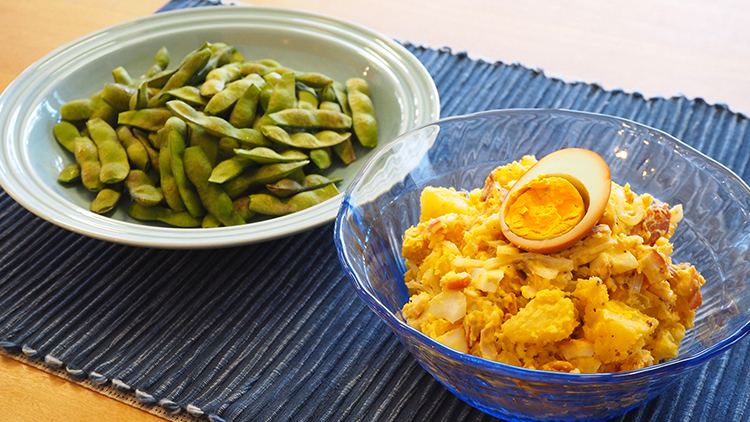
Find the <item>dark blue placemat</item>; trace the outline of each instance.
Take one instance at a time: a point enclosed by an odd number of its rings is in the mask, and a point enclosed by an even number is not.
[[[35,217],[0,190],[0,344],[8,354],[35,359],[75,377],[106,385],[137,398],[140,402],[180,414],[220,421],[496,421],[459,400],[424,371],[378,318],[362,304],[348,284],[336,258],[331,224],[273,242],[216,250],[157,250],[110,244],[71,233]],[[669,132],[731,168],[745,180],[750,180],[750,135],[747,117],[730,112],[726,107],[684,98],[654,99],[583,83],[566,83],[520,65],[476,61],[461,53],[420,47],[406,43],[406,47],[427,67],[439,88],[443,117],[499,108],[569,108],[625,117]],[[748,361],[750,340],[746,339],[730,351],[696,371],[655,400],[616,419],[624,421],[750,421]],[[218,1],[170,1],[162,10],[214,4]]]

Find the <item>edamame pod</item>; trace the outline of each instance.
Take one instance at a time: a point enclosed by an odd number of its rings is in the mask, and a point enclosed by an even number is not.
[[[208,180],[213,183],[221,184],[237,176],[246,168],[254,163],[251,159],[240,156],[234,156],[217,164],[213,169]]]
[[[172,170],[171,161],[171,153],[168,145],[164,145],[159,151],[160,185],[165,199],[170,209],[176,212],[185,211],[186,208],[178,189]]]
[[[81,180],[81,168],[79,164],[73,164],[66,167],[59,173],[58,177],[58,181],[62,183],[69,183],[76,182]]]
[[[315,90],[302,83],[298,82],[295,84],[297,92],[298,107],[305,109],[317,109],[319,104],[318,97]]]
[[[250,211],[248,206],[250,198],[247,195],[242,197],[238,198],[233,201],[233,205],[235,210],[242,218],[246,222],[257,214],[251,211]]]
[[[294,213],[311,207],[332,198],[338,194],[338,190],[334,184],[330,184],[314,190],[302,192],[294,195],[288,198],[279,198],[273,195],[263,193],[253,194],[249,196],[250,199],[248,208],[252,211],[260,214],[278,216]]]
[[[172,114],[168,109],[162,108],[146,108],[148,109],[130,110],[119,113],[117,120],[117,124],[122,124],[140,128],[149,131],[155,132],[163,127],[167,119],[172,118]]]
[[[79,99],[73,100],[62,105],[60,109],[61,118],[66,121],[74,121],[87,120],[93,113],[96,107],[93,101],[89,98],[85,99]]]
[[[201,220],[195,218],[185,211],[176,212],[171,209],[156,205],[154,206],[146,207],[135,202],[131,202],[128,207],[128,215],[138,220],[149,221],[159,221],[176,227],[189,228],[201,226]]]
[[[260,130],[263,125],[274,123],[270,116],[274,113],[294,107],[296,102],[296,94],[294,76],[291,72],[282,75],[278,83],[275,85],[271,94],[263,116],[256,120],[253,126],[256,130]]]
[[[324,170],[328,168],[332,163],[331,156],[330,152],[328,148],[321,148],[310,151],[310,160],[316,165],[319,170]]]
[[[309,160],[299,161],[298,162],[270,164],[262,166],[258,168],[247,168],[243,173],[227,182],[222,185],[227,194],[233,199],[237,198],[246,192],[251,187],[275,182],[291,175],[291,174],[309,164]]]
[[[154,63],[148,70],[145,75],[147,79],[158,73],[166,69],[169,64],[170,60],[170,55],[166,47],[161,47],[159,51],[155,54]]]
[[[251,128],[256,117],[260,96],[260,88],[255,84],[251,84],[238,99],[233,108],[228,121],[232,125],[237,128]]]
[[[221,227],[221,223],[217,218],[213,216],[213,214],[208,213],[203,217],[201,227],[204,228],[214,228]]]
[[[135,168],[146,171],[151,163],[151,160],[144,144],[134,136],[128,126],[120,125],[116,130],[117,137],[125,149],[128,158]]]
[[[355,151],[351,139],[348,139],[336,145],[332,146],[334,152],[341,160],[345,164],[349,164],[357,159]]]
[[[304,177],[301,182],[289,178],[280,180],[272,184],[267,184],[266,188],[277,197],[288,197],[295,194],[316,189],[335,183],[342,181],[344,179],[338,178],[330,178],[317,174],[311,174]]]
[[[245,157],[259,164],[287,163],[290,162],[306,160],[309,158],[306,154],[298,150],[290,149],[279,153],[269,148],[263,147],[257,147],[249,150],[243,149],[235,149],[234,153],[239,156]]]
[[[83,185],[90,191],[97,192],[103,189],[105,185],[100,179],[100,175],[101,165],[96,145],[92,140],[87,137],[80,137],[75,139],[75,157],[77,162],[81,168],[81,180]]]
[[[216,116],[223,113],[231,108],[242,95],[249,86],[253,84],[252,80],[245,79],[241,79],[232,82],[227,85],[226,88],[214,95],[207,103],[204,110],[204,114]]]
[[[207,97],[211,97],[223,90],[226,84],[241,77],[240,69],[241,65],[240,63],[230,63],[213,70],[207,74],[206,79],[200,89],[200,95]]]
[[[134,80],[130,76],[126,69],[121,66],[112,70],[112,75],[115,82],[116,83],[129,86],[134,84]]]
[[[183,86],[164,93],[168,96],[175,99],[181,100],[192,106],[197,107],[204,107],[209,102],[200,94],[200,90],[196,87],[192,86]]]
[[[124,180],[127,176],[130,170],[130,166],[126,152],[119,140],[115,131],[108,123],[98,117],[87,121],[86,125],[90,135],[97,147],[99,160],[101,162],[100,179],[103,183],[110,184],[116,183]]]
[[[351,133],[347,132],[343,133],[327,130],[321,131],[313,134],[306,132],[299,132],[290,134],[281,127],[272,125],[267,125],[262,127],[262,133],[269,139],[277,143],[297,148],[310,149],[316,149],[328,147],[336,145],[346,141],[351,137]]]
[[[335,81],[331,86],[335,99],[336,103],[341,107],[341,111],[345,114],[351,117],[352,113],[351,109],[349,105],[348,97],[345,84]]]
[[[218,158],[219,148],[220,147],[219,138],[212,135],[202,128],[189,122],[189,132],[190,146],[197,146],[201,147],[208,158],[212,166],[215,166]]]
[[[150,99],[150,89],[147,84],[145,80],[140,83],[136,93],[131,96],[129,104],[129,110],[137,110],[144,109],[148,107],[148,103]]]
[[[132,132],[136,139],[140,141],[143,145],[149,157],[151,168],[155,170],[159,174],[159,152],[155,149],[153,147],[148,134],[139,129],[135,128]]]
[[[136,169],[137,170],[131,170],[124,183],[132,199],[143,206],[151,206],[158,205],[164,198],[163,193],[155,187],[152,179],[144,172]]]
[[[332,84],[333,83],[333,79],[323,74],[314,72],[310,72],[306,73],[295,73],[295,81],[302,83],[307,86],[314,89],[322,89]]]
[[[352,113],[352,124],[356,137],[363,146],[371,148],[377,146],[378,136],[378,129],[373,104],[369,96],[369,86],[365,80],[361,78],[351,78],[346,81],[346,85],[349,105]]]
[[[102,92],[102,99],[108,104],[119,111],[125,111],[130,109],[130,103],[132,96],[137,94],[138,89],[132,87],[127,85],[116,83],[110,83],[104,85]]]
[[[187,175],[184,160],[184,154],[186,147],[186,142],[183,133],[176,129],[172,129],[168,135],[168,144],[170,151],[172,173],[174,177],[178,190],[187,210],[193,217],[197,218],[201,217],[205,214],[205,210],[195,186],[190,181]]]
[[[243,143],[255,146],[267,146],[271,143],[264,138],[260,132],[249,128],[236,128],[223,119],[213,116],[207,116],[200,113],[187,104],[179,100],[172,100],[167,103],[168,109],[181,118],[186,121],[201,127],[214,136],[234,138]]]
[[[114,209],[121,198],[121,192],[119,188],[113,185],[113,186],[104,188],[97,193],[97,195],[90,205],[90,210],[98,214],[104,214]]]
[[[344,114],[328,110],[306,110],[295,108],[290,108],[269,114],[272,124],[299,129],[330,129],[337,130],[350,128],[352,125],[352,118]]]
[[[338,112],[342,112],[342,108],[341,107],[337,102],[333,101],[324,101],[320,103],[318,108],[324,110],[329,110]]]
[[[230,198],[219,185],[209,182],[209,178],[212,170],[210,163],[203,150],[199,147],[189,147],[184,151],[185,165],[185,169],[188,177],[198,192],[202,201],[208,212],[226,226],[240,225],[246,223],[237,212]]]
[[[163,105],[167,102],[169,97],[163,94],[177,88],[186,85],[193,76],[204,68],[212,54],[210,49],[205,48],[189,55],[186,59],[164,85],[161,93],[153,97],[149,102],[149,107],[158,107]]]
[[[77,127],[73,124],[67,121],[62,121],[53,126],[53,133],[57,141],[66,149],[71,152],[75,152],[75,139],[81,135]]]

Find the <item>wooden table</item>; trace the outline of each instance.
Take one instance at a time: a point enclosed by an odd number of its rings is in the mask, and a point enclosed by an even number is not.
[[[648,97],[681,95],[727,105],[734,112],[750,114],[750,25],[750,3],[737,0],[714,2],[707,0],[639,0],[604,2],[589,0],[553,1],[467,0],[459,3],[453,0],[383,0],[376,2],[360,0],[331,0],[324,2],[309,2],[301,0],[246,1],[256,5],[297,8],[339,17],[369,27],[398,40],[436,48],[448,46],[455,52],[467,52],[471,58],[522,64],[528,67],[543,69],[545,74],[568,81],[596,82],[607,88],[641,93]],[[3,0],[0,4],[0,23],[5,41],[0,60],[0,90],[4,90],[25,68],[56,48],[88,33],[119,22],[151,14],[165,4],[166,0],[54,0]],[[159,421],[163,419],[6,357],[0,357],[0,405],[4,421]]]

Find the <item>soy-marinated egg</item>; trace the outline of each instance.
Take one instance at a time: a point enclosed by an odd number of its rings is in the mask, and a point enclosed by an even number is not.
[[[608,165],[599,155],[588,149],[570,148],[554,152],[544,157],[528,170],[513,186],[503,202],[500,212],[501,227],[506,239],[520,248],[529,252],[550,253],[561,251],[571,246],[586,235],[602,216],[609,199],[611,184],[611,177]]]

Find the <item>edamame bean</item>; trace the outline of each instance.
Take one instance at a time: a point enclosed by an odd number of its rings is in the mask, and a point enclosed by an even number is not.
[[[58,177],[58,181],[62,183],[70,183],[77,182],[81,180],[81,168],[79,164],[73,164],[66,167],[59,173]]]
[[[252,211],[260,214],[278,216],[291,214],[311,207],[332,198],[338,194],[338,190],[334,184],[330,184],[314,190],[302,192],[294,195],[288,198],[279,198],[271,194],[261,193],[249,195],[250,200],[248,208]]]
[[[373,104],[369,96],[369,86],[365,80],[361,78],[351,78],[346,81],[346,85],[349,105],[352,113],[352,125],[357,138],[363,146],[371,148],[377,146],[378,136],[378,129]]]
[[[213,214],[208,213],[203,217],[201,227],[204,228],[214,228],[221,227],[221,223],[217,218],[213,216]]]
[[[235,210],[246,222],[253,218],[257,214],[251,211],[250,211],[248,206],[250,198],[247,195],[242,197],[238,198],[233,201],[233,205]]]
[[[262,147],[257,147],[250,150],[242,149],[235,149],[234,153],[239,156],[245,157],[259,164],[287,163],[290,162],[306,160],[309,158],[306,154],[298,150],[290,149],[279,153],[270,148]]]
[[[128,207],[128,215],[138,220],[149,221],[159,221],[176,227],[189,228],[201,226],[201,220],[193,217],[186,211],[175,212],[171,209],[156,205],[148,207],[141,205],[136,202],[131,202]]]
[[[81,180],[83,185],[90,191],[97,192],[103,189],[105,185],[100,179],[100,175],[101,165],[96,145],[92,140],[87,137],[79,137],[74,140],[75,148],[75,157],[77,162],[81,168]]]
[[[167,106],[173,113],[186,121],[201,127],[214,136],[234,138],[243,143],[255,146],[266,146],[271,145],[269,141],[265,139],[261,133],[253,129],[247,128],[236,128],[223,119],[213,116],[206,116],[198,112],[187,104],[179,100],[167,101]]]
[[[85,99],[79,99],[73,100],[62,105],[60,109],[61,118],[66,121],[74,121],[87,120],[92,115],[96,108],[94,102],[89,98]]]
[[[154,149],[149,139],[148,135],[141,130],[136,128],[133,128],[132,132],[135,138],[140,142],[141,142],[148,155],[151,167],[158,173],[159,171],[159,152]]]
[[[159,51],[155,54],[154,63],[148,70],[145,75],[146,78],[149,78],[158,73],[166,69],[169,64],[170,60],[170,55],[166,47],[161,47]]]
[[[182,86],[184,87],[177,88],[167,92],[164,94],[175,99],[181,100],[192,106],[197,107],[204,107],[209,102],[200,94],[200,90],[196,87],[192,86]]]
[[[176,129],[171,129],[168,135],[168,145],[170,150],[170,154],[172,171],[178,190],[187,210],[193,217],[198,218],[202,217],[206,211],[202,203],[199,194],[187,176],[184,161],[184,154],[186,147],[186,141],[182,132]]]
[[[115,131],[110,125],[100,118],[95,118],[87,121],[86,125],[90,135],[97,147],[99,160],[101,162],[100,179],[103,183],[110,184],[116,183],[124,180],[130,171],[130,167],[127,154],[119,140]]]
[[[314,89],[322,89],[332,84],[334,79],[320,73],[312,72],[306,73],[295,73],[295,80],[302,83],[307,86]]]
[[[321,148],[310,151],[310,160],[317,166],[319,170],[324,170],[328,168],[332,163],[331,156],[330,152],[328,148]]]
[[[135,169],[136,170],[131,170],[124,183],[132,199],[143,206],[154,206],[159,204],[164,199],[163,192],[156,188],[153,181],[146,173],[141,170]]]
[[[105,84],[102,93],[102,99],[108,104],[119,111],[125,111],[130,109],[130,102],[132,97],[137,94],[138,90],[130,86],[118,83],[112,83],[108,84]]]
[[[189,147],[184,151],[185,165],[185,169],[188,177],[196,189],[207,211],[226,226],[246,224],[235,209],[231,199],[223,189],[219,185],[209,182],[209,178],[211,174],[211,165],[203,150],[199,147]]]
[[[234,156],[217,164],[213,169],[209,178],[209,182],[221,184],[237,176],[246,168],[255,163],[251,159],[240,156]]]
[[[297,102],[299,107],[305,109],[309,109],[313,110],[318,108],[319,101],[315,90],[300,82],[298,82],[295,84],[297,92]]]
[[[231,108],[253,82],[247,79],[242,79],[231,82],[227,85],[225,89],[212,96],[206,105],[204,111],[205,114],[215,116],[223,113]]]
[[[53,126],[53,133],[57,141],[66,149],[71,152],[75,152],[75,139],[81,135],[77,127],[73,124],[67,121],[62,121]]]
[[[274,113],[288,109],[293,108],[296,102],[296,96],[294,74],[290,72],[282,75],[280,79],[273,88],[263,116],[255,121],[253,128],[257,130],[261,130],[262,126],[268,124],[274,124],[270,116]]]
[[[201,147],[211,163],[212,167],[216,165],[218,158],[220,144],[218,138],[210,134],[202,128],[192,123],[188,123],[189,131],[190,146],[197,146]]]
[[[127,71],[121,66],[116,68],[111,72],[115,82],[116,83],[129,86],[134,85],[134,81]]]
[[[274,142],[285,145],[297,148],[310,149],[316,149],[328,147],[336,145],[346,141],[351,137],[351,133],[342,133],[329,130],[321,131],[313,134],[306,132],[299,132],[290,134],[281,127],[272,125],[267,125],[262,127],[262,132],[266,137]]]
[[[236,128],[251,128],[256,116],[260,95],[260,88],[255,84],[250,84],[236,102],[232,110],[228,122]]]
[[[230,63],[213,70],[207,74],[205,82],[202,85],[200,89],[200,95],[207,97],[211,97],[223,90],[226,84],[241,77],[240,69],[241,63]]]
[[[144,144],[134,136],[128,126],[121,125],[115,130],[117,137],[125,149],[128,158],[135,168],[146,171],[151,163],[151,160]]]
[[[338,178],[327,178],[324,176],[316,174],[305,175],[301,182],[289,178],[280,180],[274,183],[266,185],[266,188],[277,197],[288,197],[295,194],[316,189],[335,183],[342,181],[344,179]]]
[[[172,170],[170,149],[167,144],[162,147],[159,152],[160,184],[165,199],[169,207],[172,211],[179,212],[187,210],[179,192]]]
[[[242,195],[251,187],[275,182],[291,175],[291,174],[309,164],[309,160],[297,161],[299,162],[270,164],[262,166],[258,168],[251,167],[246,169],[242,174],[226,182],[222,186],[226,192],[231,198],[235,199]]]
[[[212,54],[211,49],[205,48],[190,55],[186,59],[164,85],[161,93],[153,97],[149,102],[149,107],[158,107],[163,105],[167,102],[169,97],[163,94],[177,88],[186,85],[191,78],[205,67]]]
[[[347,129],[352,126],[352,118],[344,114],[328,110],[306,110],[295,108],[290,108],[269,114],[269,116],[274,125],[289,127],[299,129],[331,129],[336,130]]]
[[[113,185],[110,187],[106,187],[99,191],[90,205],[90,210],[98,214],[104,214],[113,210],[121,198],[121,192],[118,186]]]
[[[355,151],[351,139],[348,139],[343,142],[332,146],[334,152],[341,160],[345,164],[349,164],[357,159]]]
[[[155,132],[163,127],[167,119],[172,118],[172,114],[167,108],[146,108],[148,109],[131,110],[120,112],[116,123],[136,127],[149,131]]]

